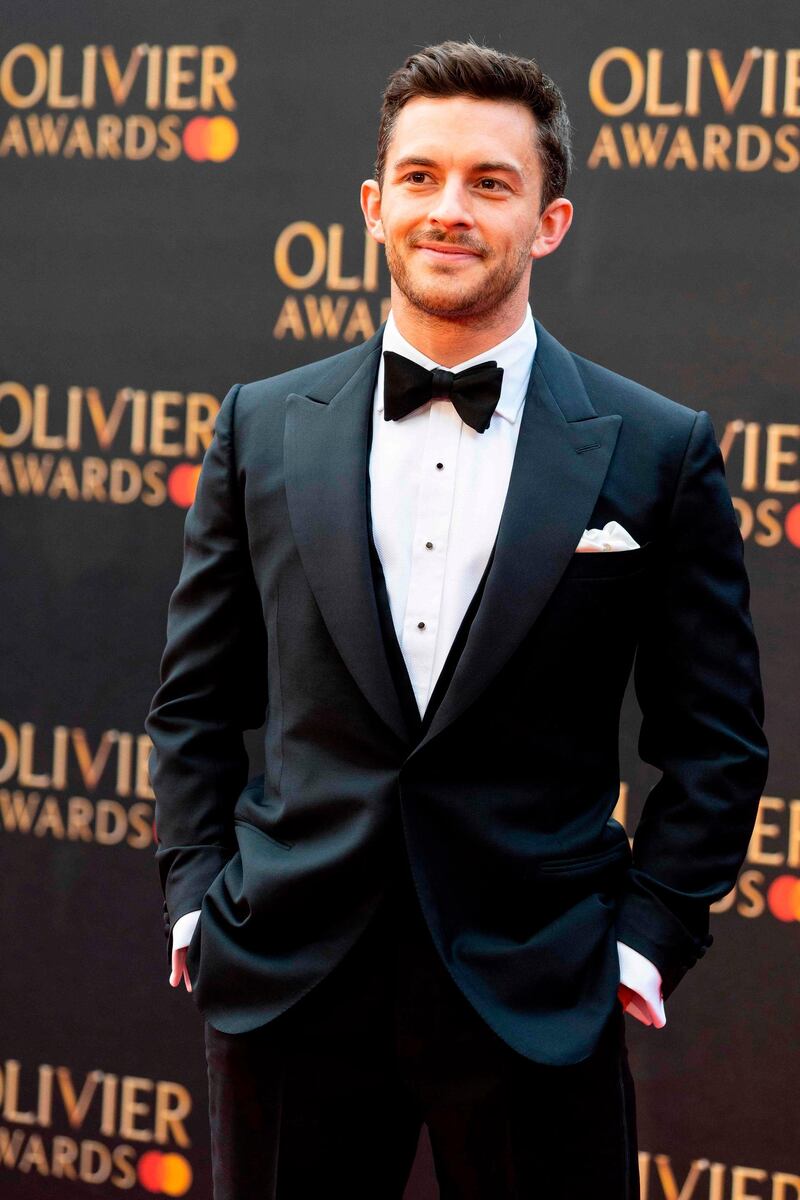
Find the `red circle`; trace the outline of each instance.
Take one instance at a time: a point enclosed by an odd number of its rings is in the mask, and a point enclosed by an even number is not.
[[[140,1184],[147,1192],[156,1193],[162,1191],[163,1173],[163,1156],[162,1152],[155,1150],[144,1152],[138,1163],[137,1172]]]
[[[167,490],[169,497],[176,506],[184,508],[190,507],[193,502],[200,473],[200,464],[182,463],[174,466],[167,479]]]
[[[790,875],[782,875],[774,879],[768,890],[767,900],[770,910],[777,919],[788,923],[797,920],[800,914],[800,879]]]
[[[207,161],[208,156],[208,146],[209,142],[208,129],[210,118],[204,117],[195,117],[186,124],[183,133],[183,143],[185,152],[189,158],[199,162]]]
[[[800,504],[796,504],[786,512],[785,521],[785,530],[787,539],[795,546],[800,548]]]

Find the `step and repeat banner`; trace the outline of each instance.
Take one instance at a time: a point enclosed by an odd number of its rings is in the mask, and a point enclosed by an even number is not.
[[[575,129],[574,226],[557,254],[533,267],[532,311],[568,347],[713,417],[744,539],[763,666],[773,767],[738,886],[714,908],[715,946],[671,997],[664,1031],[626,1023],[638,1096],[643,1200],[796,1200],[800,1195],[797,1113],[800,911],[800,742],[797,736],[797,599],[800,592],[800,341],[797,330],[798,185],[800,162],[800,30],[795,3],[596,5],[515,0],[490,18],[482,0],[389,6],[259,2],[5,3],[0,22],[0,306],[0,903],[0,1195],[41,1200],[159,1195],[207,1200],[211,1194],[202,1020],[189,994],[169,988],[143,721],[158,682],[168,599],[180,571],[183,525],[221,399],[229,388],[353,346],[373,333],[387,313],[389,288],[382,252],[364,236],[358,187],[371,173],[380,96],[386,77],[413,49],[448,38],[470,38],[538,59],[563,89]],[[638,711],[631,695],[623,716],[621,813],[632,833],[654,774],[637,760]],[[424,1138],[406,1196],[423,1200],[437,1195]],[[256,772],[260,738],[248,735]]]

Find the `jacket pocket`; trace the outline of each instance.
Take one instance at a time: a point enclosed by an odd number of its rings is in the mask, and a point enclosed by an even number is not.
[[[282,840],[266,831],[259,825],[252,821],[238,817],[234,818],[234,824],[252,830],[275,845],[284,849],[289,850],[293,849],[294,843]]]
[[[613,845],[578,855],[549,859],[539,864],[538,869],[542,874],[565,875],[582,875],[619,862],[630,862],[632,857],[630,847],[626,837]]]
[[[614,579],[636,574],[649,566],[654,556],[657,543],[651,541],[636,549],[617,551],[575,552],[562,577],[562,581]]]

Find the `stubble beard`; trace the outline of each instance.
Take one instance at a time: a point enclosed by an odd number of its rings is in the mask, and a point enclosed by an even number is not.
[[[530,262],[529,246],[520,246],[512,262],[502,262],[477,283],[469,287],[463,286],[454,288],[451,282],[438,291],[434,283],[420,285],[413,279],[403,255],[397,252],[394,243],[387,239],[385,243],[385,251],[388,270],[395,285],[411,305],[428,316],[441,319],[458,320],[484,318],[495,312],[517,288]]]

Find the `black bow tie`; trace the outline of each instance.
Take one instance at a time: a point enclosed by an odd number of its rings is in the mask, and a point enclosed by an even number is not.
[[[438,368],[429,370],[394,352],[386,351],[384,355],[384,420],[399,420],[433,399],[450,399],[462,420],[481,434],[487,429],[500,396],[503,371],[493,360],[481,363],[457,373]]]

